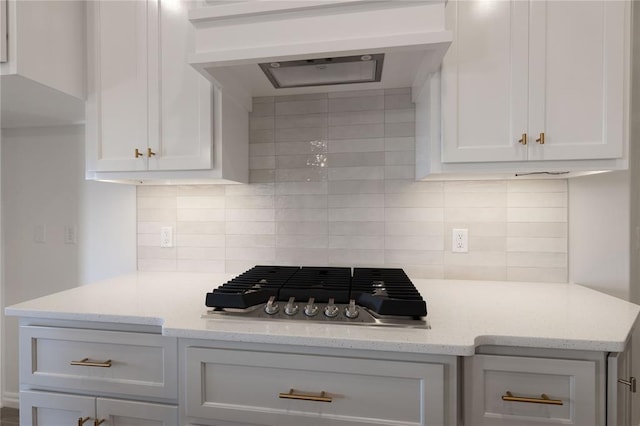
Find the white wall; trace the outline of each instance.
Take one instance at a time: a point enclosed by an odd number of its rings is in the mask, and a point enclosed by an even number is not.
[[[4,306],[70,288],[93,280],[135,271],[135,187],[84,182],[84,126],[55,127],[15,129],[3,129],[2,150],[2,197],[5,256]],[[17,319],[6,317],[4,321],[3,357],[4,383],[3,404],[16,407],[18,386]],[[63,237],[64,226],[77,226],[78,244],[65,244]],[[34,243],[35,225],[46,225],[46,243]]]
[[[570,281],[580,283],[626,300],[630,300],[630,257],[629,250],[630,198],[630,173],[626,171],[601,174],[571,179],[569,181],[569,269]]]

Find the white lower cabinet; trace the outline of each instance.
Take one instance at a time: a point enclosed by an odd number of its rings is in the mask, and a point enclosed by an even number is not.
[[[468,396],[465,412],[468,425],[517,425],[521,426],[546,425],[565,425],[594,426],[603,424],[599,421],[598,410],[597,363],[593,360],[575,360],[489,355],[477,355],[468,359],[466,363],[468,376],[465,390]]]
[[[42,426],[83,425],[92,426],[101,424],[113,426],[170,426],[177,425],[178,413],[177,406],[144,402],[132,401],[47,392],[31,391],[21,391],[20,396],[21,405],[20,416],[20,422],[22,426]]]
[[[230,349],[186,345],[181,348],[184,390],[181,395],[185,418],[183,424],[198,425],[312,425],[316,426],[329,425],[361,426],[370,425],[457,425],[456,406],[456,357],[423,356],[423,362],[365,358],[350,356],[329,356]]]
[[[20,422],[22,426],[102,425],[117,426],[173,426],[178,424],[177,385],[177,339],[146,332],[94,330],[74,328],[72,323],[64,327],[39,325],[22,325],[20,329],[20,383]]]

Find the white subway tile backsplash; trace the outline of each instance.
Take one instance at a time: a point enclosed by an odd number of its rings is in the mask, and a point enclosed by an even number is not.
[[[275,137],[276,142],[303,141],[314,141],[327,139],[328,132],[326,127],[301,127],[297,128],[276,128]]]
[[[326,128],[328,121],[327,114],[305,114],[301,115],[280,115],[275,118],[275,128],[279,129],[298,128],[305,128],[309,127],[314,128]]]
[[[379,124],[365,124],[351,125],[335,126],[329,127],[327,135],[329,139],[333,140],[340,139],[352,139],[375,138],[382,138],[385,134],[385,125],[381,123]]]
[[[175,236],[175,245],[178,247],[225,247],[225,235],[207,234],[186,234],[180,235],[180,234]]]
[[[276,211],[272,208],[227,208],[225,211],[226,220],[237,222],[241,221],[252,222],[271,222],[275,220]]]
[[[332,181],[353,180],[380,180],[384,179],[384,167],[380,166],[369,166],[365,167],[341,167],[329,168],[328,179]]]
[[[326,208],[322,209],[303,209],[290,208],[288,209],[280,209],[276,210],[275,220],[279,222],[311,222],[326,221],[328,216]]]
[[[275,156],[275,143],[257,143],[249,145],[249,152],[250,160],[252,157],[267,156]]]
[[[411,100],[411,93],[392,93],[386,92],[384,98],[384,105],[385,109],[389,110],[404,109],[413,109],[414,105]]]
[[[328,234],[338,236],[379,236],[384,235],[385,227],[385,222],[347,222],[333,221],[328,223]]]
[[[388,222],[417,222],[421,221],[428,222],[443,222],[444,218],[444,209],[435,207],[423,208],[417,208],[409,207],[407,208],[385,208],[385,220]]]
[[[225,209],[180,209],[175,212],[178,222],[217,222],[225,220]]]
[[[260,183],[275,183],[275,170],[267,169],[260,169],[258,170],[250,170],[249,175],[249,181],[251,184]]]
[[[376,95],[372,96],[347,97],[337,98],[329,98],[328,109],[329,112],[345,112],[354,111],[377,110],[383,110],[385,98],[383,95]]]
[[[384,142],[384,151],[390,152],[395,151],[410,151],[414,152],[415,148],[415,138],[403,136],[404,137],[385,137]]]
[[[328,207],[332,208],[361,207],[379,208],[384,207],[385,203],[384,194],[355,194],[341,195],[333,194],[328,196]]]
[[[329,225],[327,221],[311,222],[290,221],[288,222],[276,222],[276,234],[280,236],[289,235],[303,236],[310,235],[327,235],[328,233]]]
[[[304,100],[280,102],[275,103],[275,116],[288,115],[294,115],[320,113],[326,113],[328,109],[328,104],[327,99],[319,99],[315,100]]]
[[[328,194],[354,194],[377,193],[384,193],[384,180],[351,180],[349,181],[335,181],[329,182],[328,189]]]
[[[250,185],[141,186],[137,188],[138,214],[138,266],[140,270],[167,271],[171,270],[240,273],[257,264],[401,267],[415,278],[482,279],[528,281],[566,281],[568,268],[567,180],[537,180],[418,182],[414,180],[415,156],[415,112],[410,88],[327,93],[255,98],[250,117]],[[450,253],[453,227],[469,229],[469,253]],[[159,233],[162,226],[174,227],[175,248],[159,248]]]
[[[178,196],[176,199],[178,209],[220,209],[225,207],[225,197],[213,196],[214,197],[196,196],[192,196],[188,197]]]
[[[507,222],[567,222],[567,208],[545,208],[531,207],[529,208],[507,208]]]
[[[375,124],[384,123],[385,117],[385,112],[382,110],[375,110],[371,111],[361,111],[351,112],[329,113],[328,116],[328,126],[338,126],[362,124]]]
[[[226,247],[231,247],[235,248],[240,247],[273,247],[275,244],[275,235],[226,235]]]
[[[224,260],[225,258],[225,247],[177,247],[177,260]]]
[[[338,167],[361,166],[380,166],[385,164],[385,152],[346,152],[344,153],[331,153],[326,156],[328,167]]]
[[[330,266],[340,266],[351,267],[354,265],[360,265],[364,267],[369,266],[378,266],[384,263],[385,256],[384,255],[384,250],[365,250],[343,249],[332,249],[328,251],[328,262]]]
[[[241,222],[225,221],[225,235],[271,235],[275,234],[275,222]]]
[[[176,232],[179,234],[225,234],[225,221],[219,221],[217,222],[178,222],[177,225]],[[157,234],[159,235],[160,230],[158,228]],[[140,227],[139,230],[140,233]]]
[[[276,248],[286,248],[319,249],[326,249],[328,246],[328,236],[324,235],[308,235],[302,238],[296,235],[278,235],[276,238]]]
[[[249,166],[252,170],[271,169],[276,169],[276,156],[249,156]]]
[[[327,198],[323,195],[277,195],[275,201],[275,207],[278,209],[319,209],[327,207]]]
[[[379,222],[384,221],[384,209],[358,208],[330,208],[328,211],[328,221],[347,222]]]
[[[344,249],[377,250],[383,250],[385,247],[385,236],[369,236],[347,235],[349,236],[341,235],[332,235],[328,237],[329,245],[327,246],[331,249]]]

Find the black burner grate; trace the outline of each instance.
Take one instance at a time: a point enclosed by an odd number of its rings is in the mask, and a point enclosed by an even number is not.
[[[293,296],[297,302],[305,302],[313,297],[317,303],[326,303],[332,297],[336,303],[346,304],[353,298],[358,305],[365,307],[380,315],[414,317],[427,316],[426,303],[404,271],[399,268],[354,268],[352,278],[351,267],[311,267],[271,266],[256,266],[226,283],[207,295],[206,306],[217,308],[233,308],[244,309],[267,302],[270,297],[275,296],[278,301],[286,301]]]

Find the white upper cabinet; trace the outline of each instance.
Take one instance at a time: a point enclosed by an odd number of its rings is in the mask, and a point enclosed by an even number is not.
[[[434,83],[415,99],[430,106],[417,105],[417,113],[429,112],[431,122],[420,132],[431,141],[426,153],[418,147],[427,163],[426,173],[512,172],[542,170],[588,171],[626,168],[629,67],[629,30],[630,2],[618,1],[473,1],[450,1],[447,6],[447,22],[454,32],[454,40],[443,61],[440,84]],[[441,101],[440,105],[433,102],[434,97]]]
[[[246,182],[248,173],[248,111],[231,104],[222,93],[188,64],[187,55],[193,49],[194,33],[187,16],[191,2],[149,0],[120,2],[106,1],[90,2],[88,7],[89,73],[89,90],[87,106],[87,178],[140,183],[162,180],[167,183],[219,179]],[[235,120],[223,129],[221,122],[213,117],[223,113],[217,109],[233,109],[236,114]]]
[[[0,0],[0,73],[2,89],[1,103],[2,127],[33,127],[72,124],[84,122],[84,101],[86,93],[85,74],[85,55],[84,34],[85,2],[81,0],[56,0],[42,1]]]

